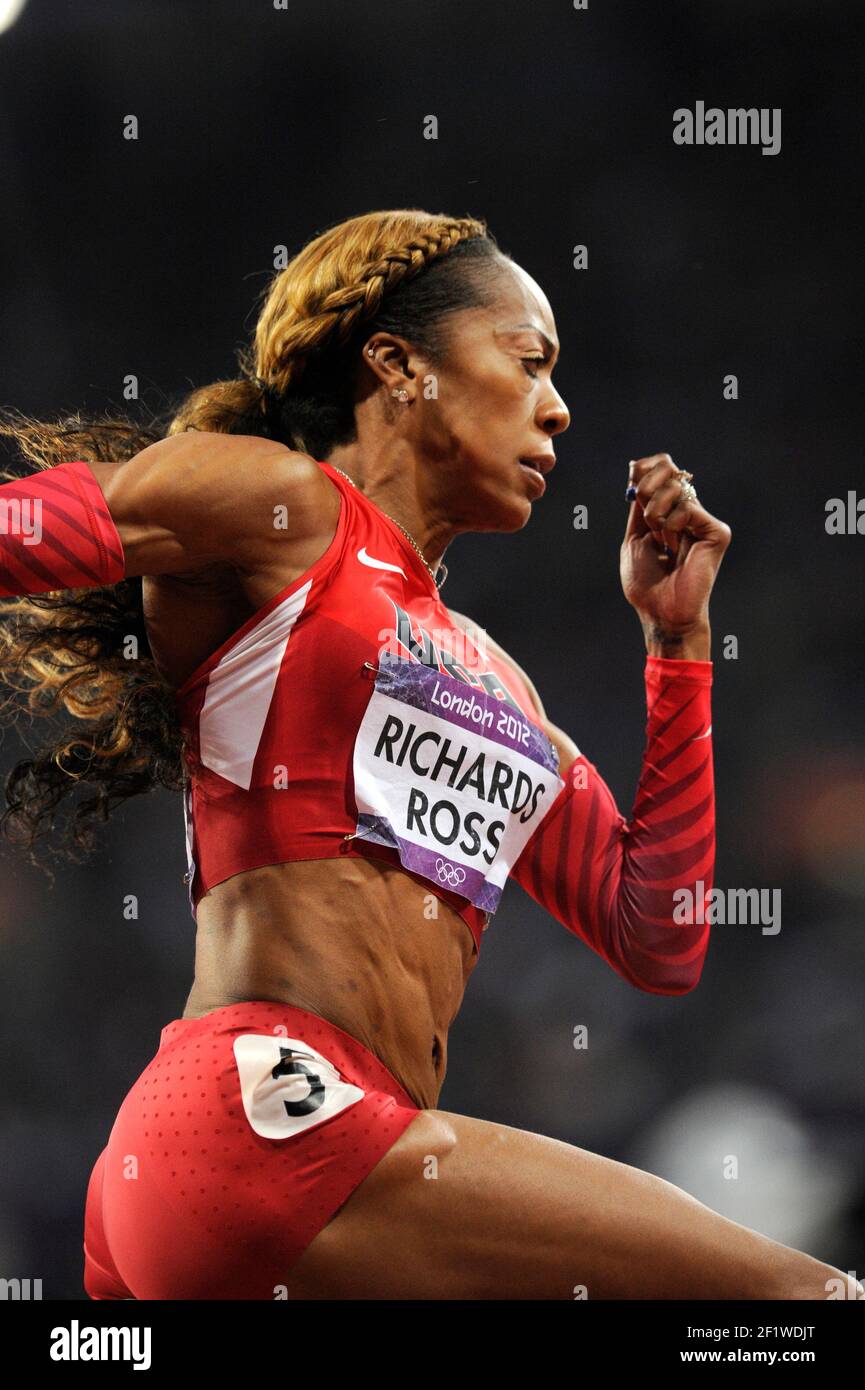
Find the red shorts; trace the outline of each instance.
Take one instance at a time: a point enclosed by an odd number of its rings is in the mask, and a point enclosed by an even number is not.
[[[380,1060],[343,1030],[302,1009],[267,1001],[225,1006],[197,1019],[171,1021],[162,1031],[159,1049],[123,1102],[106,1145],[93,1168],[86,1197],[84,1287],[92,1299],[277,1299],[286,1272],[420,1111]]]

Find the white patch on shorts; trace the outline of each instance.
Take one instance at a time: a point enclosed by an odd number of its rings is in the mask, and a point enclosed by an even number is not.
[[[358,1101],[366,1094],[362,1089],[343,1080],[333,1064],[307,1043],[300,1040],[267,1034],[248,1034],[236,1037],[233,1048],[240,1079],[242,1101],[248,1121],[256,1134],[269,1139],[285,1139],[320,1124]]]

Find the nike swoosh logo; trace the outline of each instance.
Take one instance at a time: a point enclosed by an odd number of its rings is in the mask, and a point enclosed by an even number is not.
[[[710,725],[708,729],[704,734],[699,736],[695,736],[692,741],[698,741],[707,737],[712,733],[712,725]]]
[[[369,556],[364,545],[357,553],[358,560],[363,564],[371,567],[388,571],[398,572],[407,578],[404,571],[400,566]]]

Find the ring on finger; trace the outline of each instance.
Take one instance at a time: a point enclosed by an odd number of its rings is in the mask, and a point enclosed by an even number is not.
[[[677,469],[672,476],[674,480],[680,481],[681,490],[681,496],[680,500],[691,503],[697,501],[697,494],[692,482],[693,474],[687,470]]]

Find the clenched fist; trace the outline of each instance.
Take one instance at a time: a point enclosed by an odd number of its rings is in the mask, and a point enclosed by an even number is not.
[[[698,501],[685,498],[678,469],[668,454],[657,454],[630,462],[628,482],[637,489],[631,505],[620,555],[620,574],[625,597],[638,613],[651,655],[709,660],[710,640],[708,600],[720,565],[732,535],[729,525],[708,513]]]

